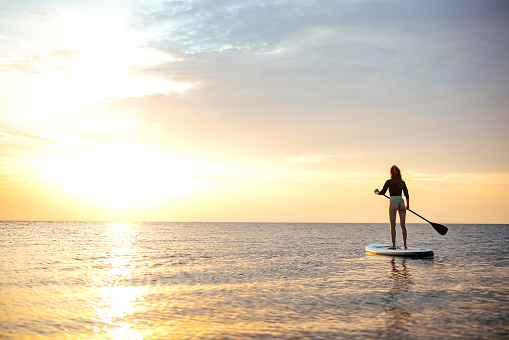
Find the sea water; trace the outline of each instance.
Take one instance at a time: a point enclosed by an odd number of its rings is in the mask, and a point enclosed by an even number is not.
[[[442,237],[427,224],[408,225],[410,247],[433,247],[436,256],[425,259],[400,258],[365,254],[364,247],[371,242],[389,243],[388,224],[203,223],[0,222],[0,339],[461,339],[509,339],[509,225],[449,225],[449,233]]]

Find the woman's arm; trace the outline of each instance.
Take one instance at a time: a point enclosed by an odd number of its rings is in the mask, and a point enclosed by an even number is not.
[[[387,180],[384,185],[383,189],[380,191],[377,189],[375,189],[374,193],[378,195],[384,195],[386,192],[389,186],[390,180]]]
[[[403,188],[404,196],[405,194],[407,204],[406,209],[410,209],[409,198],[409,194],[408,189],[405,182],[404,183]]]

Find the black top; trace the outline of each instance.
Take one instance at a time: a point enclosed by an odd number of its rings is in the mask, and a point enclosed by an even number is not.
[[[402,190],[407,198],[409,198],[409,195],[407,187],[405,182],[403,180],[403,186],[401,189],[397,187],[396,183],[391,180],[393,179],[390,179],[385,182],[383,189],[379,192],[379,195],[384,195],[386,192],[388,188],[389,190],[391,198],[393,196],[402,196]]]

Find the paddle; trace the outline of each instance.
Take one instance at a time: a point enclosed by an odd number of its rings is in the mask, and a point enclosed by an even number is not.
[[[410,209],[406,209],[408,210],[419,217],[431,224],[431,225],[439,234],[444,235],[448,232],[448,228],[446,226],[439,224],[431,222],[425,218],[415,212]],[[385,197],[389,199],[391,198],[384,194]]]

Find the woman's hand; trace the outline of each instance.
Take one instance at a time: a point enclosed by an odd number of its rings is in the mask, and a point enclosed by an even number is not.
[[[376,195],[379,195],[379,190],[377,189],[375,189],[374,192]]]

